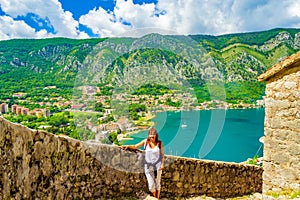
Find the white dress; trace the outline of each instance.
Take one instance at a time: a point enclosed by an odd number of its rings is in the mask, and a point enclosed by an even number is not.
[[[162,163],[161,160],[161,154],[160,149],[158,144],[153,148],[149,147],[151,146],[147,144],[145,146],[145,164],[144,168],[145,170],[145,174],[147,178],[149,190],[152,192],[155,192],[156,190],[160,190],[161,186],[161,177],[162,171],[160,168]]]

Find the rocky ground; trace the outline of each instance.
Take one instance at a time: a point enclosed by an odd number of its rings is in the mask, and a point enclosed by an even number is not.
[[[256,193],[251,195],[241,197],[229,198],[224,199],[220,198],[215,198],[203,196],[198,197],[186,198],[174,198],[174,200],[286,200],[291,199],[296,200],[300,200],[300,197],[292,198],[291,198],[288,196],[284,196],[274,197],[266,195],[260,193]],[[146,200],[157,200],[156,198],[152,197],[149,195],[148,195],[143,199]],[[161,200],[170,200],[166,198],[165,198],[161,198]]]

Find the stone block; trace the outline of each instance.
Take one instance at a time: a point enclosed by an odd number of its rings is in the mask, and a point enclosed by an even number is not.
[[[286,81],[284,84],[284,88],[288,90],[294,89],[296,87],[297,83],[295,82],[290,81]]]
[[[181,182],[177,182],[179,183],[176,183],[176,186],[179,188],[181,188],[183,184]]]
[[[175,181],[179,181],[180,175],[180,173],[176,171],[173,173],[173,175],[172,180]]]
[[[114,155],[112,156],[112,160],[111,163],[113,167],[119,165],[121,163],[121,159],[119,154]]]
[[[269,91],[281,91],[284,86],[284,82],[280,81],[275,81],[273,82],[272,82],[268,84],[267,84],[266,88],[266,92]]]
[[[273,133],[274,140],[275,139],[278,141],[275,141],[279,143],[279,141],[287,141],[291,139],[293,135],[293,132],[289,130],[285,129],[277,129],[279,130],[274,130]],[[276,145],[275,143],[274,145]]]
[[[297,178],[298,180],[298,177],[299,179],[298,174],[296,174],[294,170],[290,168],[279,168],[277,171],[279,178],[280,176],[282,180],[280,181],[285,180],[284,182],[289,182],[287,183],[295,182]]]
[[[290,162],[290,167],[294,169],[296,172],[297,173],[299,174],[299,178],[300,176],[300,156],[293,156],[295,157],[291,157]]]
[[[291,156],[296,157],[300,157],[300,144],[296,144],[293,142],[291,142],[288,147],[288,151]]]
[[[14,143],[13,142],[12,150],[14,157],[14,159],[21,158],[24,156],[22,155],[26,152],[27,146],[27,142],[26,144],[24,143],[28,141],[25,141],[21,138],[23,137],[17,137]]]
[[[270,125],[268,126],[273,129],[279,129],[283,127],[283,119],[279,117],[272,117],[274,118],[270,118],[266,119],[266,123]]]
[[[293,102],[291,102],[291,107],[294,108],[299,108],[300,106],[300,100],[296,100]]]
[[[285,99],[284,100],[280,100],[276,101],[276,105],[277,109],[281,109],[280,110],[289,108],[290,106],[291,108],[291,102],[289,100]]]
[[[271,158],[273,163],[283,165],[289,163],[290,159],[289,161],[289,154],[285,152],[273,150],[273,154]]]
[[[277,92],[274,94],[276,100],[277,99],[284,99],[288,98],[291,94],[288,92]]]
[[[298,144],[300,144],[300,132],[295,132],[295,133],[291,135],[293,136],[291,136],[293,141]]]
[[[42,142],[39,141],[35,143],[33,147],[33,158],[34,156],[36,160],[41,160],[42,158],[43,156],[44,158],[45,153],[44,155],[45,151],[44,146]]]
[[[264,130],[264,134],[266,137],[270,137],[274,136],[274,129],[271,129],[269,124],[265,124]]]
[[[47,177],[50,176],[51,173],[53,169],[53,167],[50,159],[46,159],[42,162],[41,166],[41,170],[43,175]]]
[[[265,106],[266,108],[270,108],[277,107],[276,102],[273,98],[268,97],[266,98],[265,99]]]
[[[285,110],[280,110],[276,112],[276,116],[281,117],[289,117],[294,115],[294,114],[291,109],[287,109]]]

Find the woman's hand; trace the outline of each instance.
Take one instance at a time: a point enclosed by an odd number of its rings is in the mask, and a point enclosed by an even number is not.
[[[126,150],[130,149],[130,146],[122,146],[120,147],[124,150]]]
[[[160,170],[163,170],[164,168],[164,164],[162,163],[160,167]]]

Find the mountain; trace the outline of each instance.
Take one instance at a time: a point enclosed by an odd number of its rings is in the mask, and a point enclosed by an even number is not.
[[[242,101],[251,102],[264,96],[264,84],[257,82],[256,78],[270,67],[287,56],[300,50],[300,29],[274,29],[268,31],[222,35],[218,36],[204,35],[176,36],[163,36],[156,34],[152,34],[139,38],[105,38],[83,39],[79,40],[63,38],[37,39],[19,39],[0,41],[0,98],[4,100],[12,97],[13,93],[24,92],[38,101],[40,96],[54,97],[60,96],[70,99],[75,85],[87,84],[92,85],[109,85],[113,87],[121,85],[128,89],[136,90],[144,84],[153,83],[169,83],[168,87],[174,87],[181,84],[187,84],[194,89],[199,101],[209,100],[211,91],[207,86],[215,81],[221,81],[226,91],[226,100],[235,102]],[[56,86],[56,90],[48,92],[43,89],[48,86]]]

